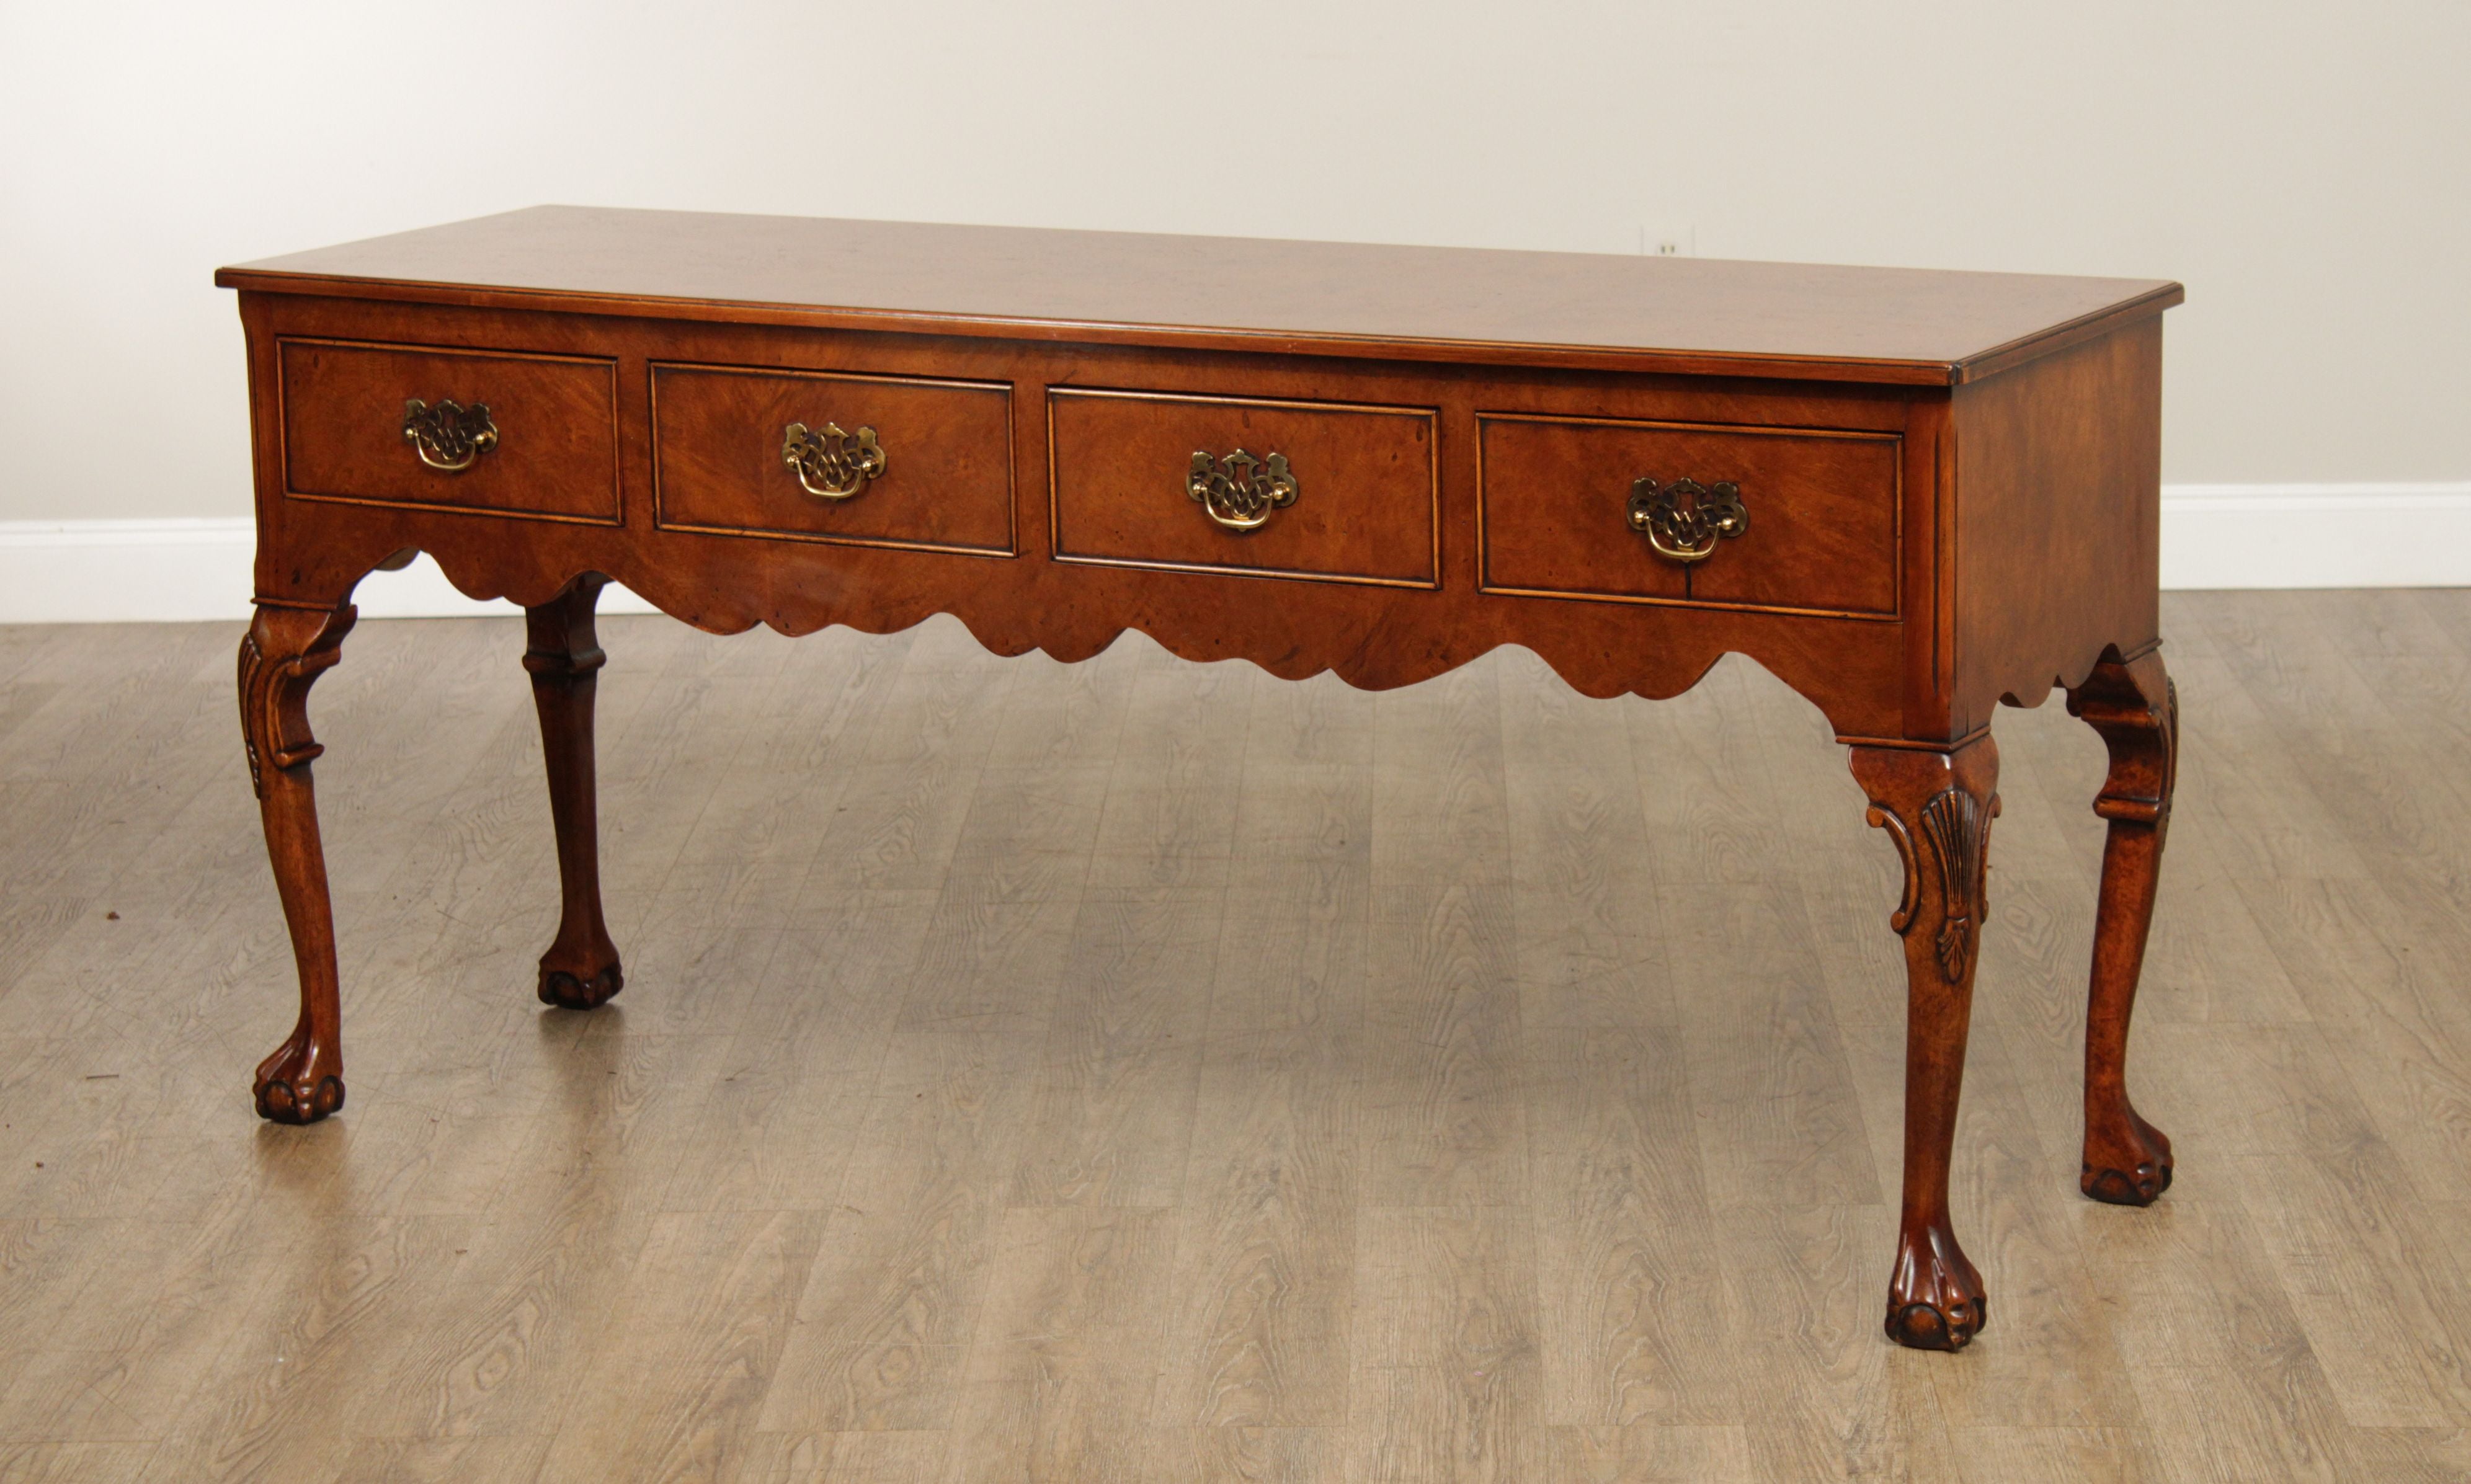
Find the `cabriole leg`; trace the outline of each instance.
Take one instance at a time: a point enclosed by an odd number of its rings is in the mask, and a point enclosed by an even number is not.
[[[307,726],[306,698],[317,677],[339,661],[341,643],[357,619],[355,607],[317,608],[260,602],[239,651],[238,688],[245,744],[270,858],[295,957],[302,1008],[292,1036],[257,1068],[252,1088],[256,1109],[267,1119],[301,1125],[339,1111],[345,1099],[340,1036],[339,977],[329,891],[315,801],[311,764],[322,751]]]
[[[552,601],[527,609],[528,647],[523,666],[530,672],[542,733],[562,894],[562,920],[554,941],[539,961],[538,997],[545,1003],[579,1010],[599,1006],[620,992],[624,982],[620,958],[605,928],[599,879],[594,729],[597,672],[606,659],[597,641],[594,605],[606,577],[587,574]]]
[[[2132,1108],[2124,1081],[2130,1025],[2147,942],[2176,780],[2178,727],[2176,695],[2158,654],[2150,652],[2130,662],[2106,658],[2068,696],[2069,710],[2100,732],[2109,751],[2109,772],[2093,808],[2109,824],[2101,880],[2088,1000],[2083,1093],[2084,1116],[2081,1190],[2093,1199],[2115,1204],[2149,1206],[2173,1183],[2171,1142]]]
[[[1890,833],[1905,866],[1903,899],[1890,923],[1904,938],[1909,992],[1900,1232],[1886,1309],[1886,1331],[1905,1346],[1951,1351],[1963,1348],[1984,1327],[1986,1305],[1983,1282],[1953,1235],[1948,1209],[1948,1173],[1968,1034],[1971,994],[1985,910],[1985,877],[1989,824],[1998,812],[1996,745],[1986,736],[1952,752],[1855,745],[1850,767],[1871,800],[1869,821]]]

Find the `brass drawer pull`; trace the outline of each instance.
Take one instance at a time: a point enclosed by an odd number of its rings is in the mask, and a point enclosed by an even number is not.
[[[441,399],[433,406],[417,398],[406,400],[402,430],[403,439],[413,446],[423,463],[442,472],[459,473],[470,468],[479,458],[496,447],[500,436],[486,405],[477,403],[467,409],[449,399]]]
[[[1645,533],[1657,554],[1685,565],[1703,560],[1714,553],[1718,540],[1737,538],[1746,531],[1748,515],[1737,485],[1730,481],[1705,485],[1686,478],[1660,484],[1651,477],[1635,480],[1627,506],[1628,523],[1633,530]],[[1686,507],[1681,503],[1684,496],[1691,502]]]
[[[1292,505],[1301,490],[1284,455],[1274,452],[1261,460],[1240,448],[1217,459],[1205,450],[1192,453],[1186,489],[1190,499],[1202,505],[1209,518],[1223,528],[1239,532],[1254,530],[1266,523],[1274,509]]]
[[[782,462],[794,472],[805,492],[821,500],[842,501],[861,493],[865,484],[884,474],[888,460],[873,427],[860,426],[853,436],[830,421],[817,430],[796,422],[787,425],[781,454]]]

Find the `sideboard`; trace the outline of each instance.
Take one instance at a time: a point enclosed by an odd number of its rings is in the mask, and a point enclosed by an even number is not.
[[[1903,1345],[1958,1350],[1984,1326],[1985,1284],[1954,1236],[1946,1191],[1998,796],[1995,706],[2038,703],[2058,685],[2109,749],[2095,813],[2108,822],[2089,978],[2081,1190],[2102,1202],[2151,1204],[2172,1181],[2171,1144],[2129,1102],[2124,1057],[2173,792],[2178,719],[2156,632],[2161,314],[2183,295],[2165,282],[541,207],[226,269],[247,338],[256,496],[255,615],[238,659],[243,738],[299,975],[298,1025],[254,1075],[260,1115],[306,1124],[344,1104],[337,954],[312,782],[309,689],[341,656],[361,577],[428,552],[462,592],[523,605],[558,855],[563,916],[536,986],[551,1005],[597,1007],[624,983],[600,901],[593,741],[597,593],[612,579],[701,629],[896,630],[949,612],[992,651],[1086,659],[1130,627],[1194,661],[1244,657],[1285,678],[1331,671],[1361,688],[1406,686],[1517,642],[1588,696],[1679,695],[1728,651],[1751,655],[1825,714],[1904,872],[1887,925],[1902,938],[1909,997],[1901,1218],[1885,1327]]]

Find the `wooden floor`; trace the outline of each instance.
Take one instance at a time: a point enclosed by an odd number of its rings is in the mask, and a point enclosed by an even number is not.
[[[1958,1357],[1897,1351],[1879,1332],[1898,1168],[1902,971],[1889,928],[1897,868],[1816,712],[1738,659],[1677,702],[1581,700],[1521,650],[1385,695],[1177,662],[1136,635],[1086,666],[989,658],[949,619],[899,636],[707,637],[662,619],[607,621],[600,733],[605,858],[628,989],[597,1014],[543,1010],[530,986],[555,910],[549,822],[517,622],[369,623],[314,698],[342,951],[350,1107],[305,1131],[257,1121],[247,1076],[292,1023],[292,973],[231,712],[236,624],[0,630],[0,1480],[2428,1480],[2471,1478],[2471,592],[2174,596],[2166,619],[2188,747],[2130,1074],[2145,1112],[2177,1140],[2178,1184],[2150,1212],[2094,1206],[2075,1194],[2080,1020],[2098,849],[2099,742],[2055,703],[2000,717],[2005,800],[1956,1169],[1959,1229],[1990,1284],[1992,1325]]]

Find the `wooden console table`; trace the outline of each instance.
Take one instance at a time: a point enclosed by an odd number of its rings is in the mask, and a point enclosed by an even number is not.
[[[353,625],[355,583],[425,550],[463,592],[523,603],[560,861],[563,923],[539,967],[542,1001],[589,1009],[623,984],[600,906],[593,750],[597,590],[613,578],[699,628],[893,631],[948,611],[996,652],[1086,659],[1129,626],[1195,661],[1245,657],[1286,678],[1330,670],[1365,688],[1403,686],[1518,642],[1588,696],[1678,695],[1728,650],[1749,653],[1827,715],[1905,871],[1889,925],[1903,937],[1909,994],[1902,1218],[1886,1329],[1901,1344],[1956,1350],[1983,1326],[1984,1284],[1953,1236],[1945,1199],[1996,796],[1995,704],[2040,701],[2057,683],[2110,749],[2096,813],[2109,821],[2089,985],[2082,1189],[2096,1200],[2146,1205],[2171,1183],[2170,1144],[2128,1101],[2122,1066],[2175,779],[2177,705],[2156,648],[2161,313],[2183,295],[2172,283],[552,208],[539,208],[233,268],[250,365],[257,516],[256,613],[238,664],[244,739],[301,983],[298,1026],[255,1073],[260,1114],[308,1123],[343,1105],[337,962],[313,790],[306,695]]]

